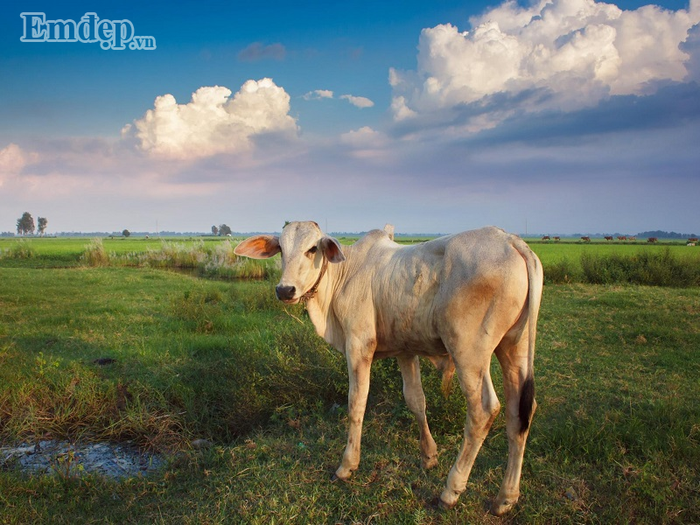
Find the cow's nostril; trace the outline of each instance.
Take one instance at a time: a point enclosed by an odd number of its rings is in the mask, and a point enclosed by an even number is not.
[[[276,287],[276,294],[278,299],[283,300],[289,300],[293,299],[295,294],[296,290],[294,286],[280,286],[282,285]]]

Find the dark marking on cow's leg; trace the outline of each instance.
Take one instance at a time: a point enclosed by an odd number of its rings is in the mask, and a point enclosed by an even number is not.
[[[519,405],[520,433],[522,434],[526,432],[529,428],[533,408],[535,391],[534,379],[531,375],[525,381],[521,389]]]

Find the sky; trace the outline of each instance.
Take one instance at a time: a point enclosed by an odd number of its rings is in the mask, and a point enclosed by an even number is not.
[[[492,224],[519,234],[634,233],[653,230],[700,233],[700,0],[647,2],[632,0],[435,1],[277,2],[171,2],[46,1],[2,2],[0,13],[0,232],[13,231],[22,212],[49,219],[47,233],[79,231],[210,232],[212,225],[226,224],[238,232],[279,231],[286,220],[314,220],[329,232],[359,232],[393,223],[398,233],[451,233]]]

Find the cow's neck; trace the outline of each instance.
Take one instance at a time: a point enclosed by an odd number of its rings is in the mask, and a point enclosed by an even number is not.
[[[340,324],[334,313],[332,306],[337,292],[346,278],[347,270],[350,266],[351,250],[347,246],[344,250],[346,261],[339,264],[328,264],[325,274],[319,283],[317,292],[306,304],[307,311],[318,335],[336,348],[342,351],[344,346],[344,335]]]

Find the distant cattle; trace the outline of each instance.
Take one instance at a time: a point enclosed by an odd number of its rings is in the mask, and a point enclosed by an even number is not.
[[[582,236],[581,239],[584,242],[591,242],[591,238],[588,236]]]
[[[655,243],[658,242],[658,238],[656,237],[649,237],[647,240],[647,242],[651,243]]]
[[[491,378],[491,359],[494,351],[502,368],[509,456],[502,487],[490,510],[499,516],[512,507],[518,499],[525,443],[535,409],[533,367],[537,319],[543,284],[542,265],[533,251],[519,238],[493,227],[447,236],[416,245],[402,247],[392,240],[392,228],[373,230],[351,246],[341,246],[337,240],[324,234],[315,222],[294,222],[286,224],[280,236],[260,235],[249,238],[236,247],[235,254],[264,259],[282,253],[282,274],[275,295],[286,304],[304,303],[318,334],[346,356],[349,377],[347,445],[334,479],[347,480],[359,465],[363,418],[368,399],[371,361],[382,358],[396,357],[403,377],[403,395],[419,426],[422,464],[426,468],[438,465],[437,449],[426,419],[426,402],[420,379],[419,356],[426,357],[441,370],[448,382],[455,370],[468,408],[463,442],[438,503],[451,509],[465,489],[475,458],[500,408]]]
[[[546,236],[543,236],[541,240],[544,241],[548,241],[550,240],[550,236],[544,235]]]
[[[700,240],[696,237],[692,237],[688,239],[689,244],[690,243],[696,243]]]
[[[636,241],[636,236],[629,236],[627,239],[627,240],[632,241]]]
[[[694,242],[689,242],[688,241],[687,246],[694,246],[697,244]]]
[[[625,236],[618,236],[617,239],[619,241],[626,241],[627,239],[627,237]]]
[[[554,239],[554,241],[558,241],[556,242],[560,241],[560,237],[559,236],[555,236]]]
[[[606,236],[603,238],[607,241],[612,241],[613,239],[613,237],[611,236]]]

